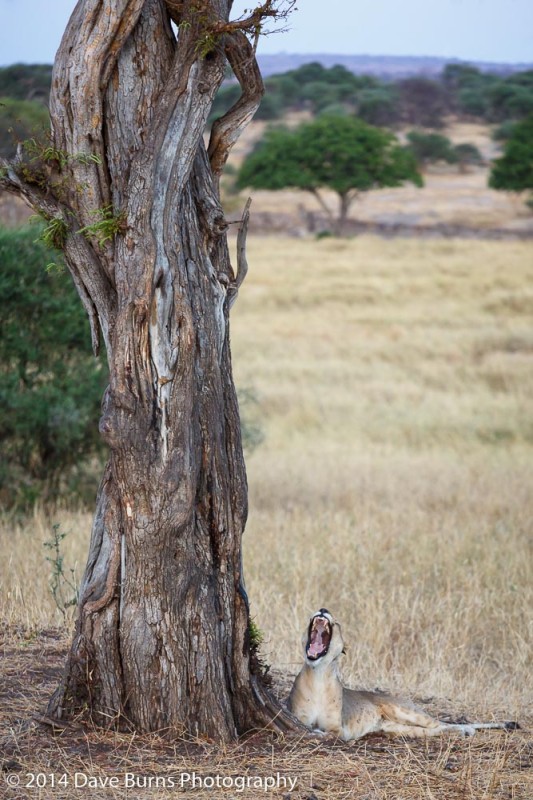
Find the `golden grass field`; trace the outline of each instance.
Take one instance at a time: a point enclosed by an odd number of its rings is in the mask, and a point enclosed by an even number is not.
[[[56,735],[30,717],[43,707],[58,678],[70,630],[49,593],[50,564],[43,544],[56,522],[67,535],[62,544],[66,568],[81,573],[89,536],[90,514],[59,508],[48,518],[41,510],[23,522],[4,516],[0,526],[0,616],[3,625],[4,681],[10,688],[9,705],[4,705],[0,746],[21,773],[86,771],[102,777],[128,770],[156,776],[194,769],[200,774],[284,774],[298,777],[298,788],[290,794],[281,788],[270,795],[196,790],[186,795],[194,798],[276,796],[296,800],[325,800],[348,797],[380,800],[531,799],[533,791],[533,683],[533,530],[533,262],[530,243],[515,242],[387,240],[361,236],[355,240],[250,238],[248,252],[250,271],[233,311],[232,342],[237,386],[253,389],[258,402],[254,412],[264,429],[265,441],[249,456],[250,514],[245,537],[245,573],[254,616],[265,637],[263,654],[272,667],[279,693],[286,693],[301,661],[299,641],[309,613],[324,605],[341,621],[348,647],[343,666],[345,682],[355,686],[390,688],[413,695],[435,713],[478,720],[517,719],[524,729],[513,733],[485,732],[468,741],[452,737],[416,743],[374,736],[352,744],[300,739],[272,742],[264,735],[223,750],[206,742],[180,742],[99,732],[76,726]],[[171,798],[177,790],[153,789],[128,794],[125,790],[92,789],[91,798]],[[89,790],[57,787],[6,795],[10,798],[82,798]]]
[[[307,613],[325,604],[341,619],[350,643],[344,671],[350,681],[372,687],[377,684],[471,704],[483,714],[510,712],[519,716],[532,707],[531,650],[533,596],[531,534],[533,495],[531,395],[533,391],[532,264],[529,245],[460,242],[386,241],[364,237],[354,241],[254,241],[250,249],[251,275],[236,308],[233,329],[235,370],[238,382],[256,386],[267,438],[250,460],[251,514],[245,542],[251,596],[260,626],[270,634],[271,661],[294,671],[299,659],[299,636]]]

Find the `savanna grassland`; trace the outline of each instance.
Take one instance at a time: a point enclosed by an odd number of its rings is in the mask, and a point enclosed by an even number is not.
[[[49,517],[40,512],[24,522],[4,517],[0,530],[4,676],[10,695],[2,713],[2,746],[21,773],[87,770],[102,776],[131,770],[139,774],[162,775],[187,770],[205,774],[284,774],[299,777],[296,790],[276,789],[271,795],[295,800],[340,798],[452,800],[503,798],[526,800],[533,796],[533,692],[532,669],[533,621],[533,261],[530,243],[514,242],[358,238],[351,240],[254,237],[248,243],[250,271],[233,311],[232,344],[236,384],[256,397],[252,413],[265,438],[248,459],[250,511],[245,538],[245,572],[254,618],[264,635],[263,656],[272,667],[276,689],[285,694],[301,661],[300,638],[309,613],[324,605],[341,621],[347,645],[342,674],[349,684],[408,692],[433,712],[454,718],[519,720],[524,730],[511,733],[485,732],[468,741],[452,737],[414,743],[375,736],[350,744],[301,739],[271,740],[264,733],[223,751],[212,744],[97,732],[80,725],[57,731],[30,719],[44,704],[58,677],[69,629],[50,592],[51,551],[43,546],[56,522],[67,535],[61,544],[65,570],[80,575],[89,536],[90,514],[58,509]],[[176,789],[92,790],[90,797],[171,798]],[[82,798],[89,790],[57,787],[7,797]],[[258,797],[261,793],[197,790],[190,797]]]
[[[529,245],[363,239],[351,241],[254,241],[251,251],[252,272],[235,313],[233,336],[237,380],[255,386],[265,426],[265,442],[250,459],[251,511],[246,540],[249,588],[259,624],[268,634],[272,662],[296,668],[305,614],[325,604],[342,620],[349,644],[345,667],[347,678],[359,684],[392,686],[475,704],[484,715],[511,702],[515,716],[531,706],[531,529],[533,498],[531,394],[533,390],[532,267]]]

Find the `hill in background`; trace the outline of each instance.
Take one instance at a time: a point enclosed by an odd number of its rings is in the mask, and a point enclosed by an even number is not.
[[[399,56],[328,54],[293,54],[281,52],[276,54],[258,54],[258,63],[264,77],[296,69],[306,63],[317,62],[328,68],[339,64],[355,74],[370,74],[385,79],[394,80],[415,75],[438,76],[447,64],[460,64],[474,66],[482,71],[502,75],[533,69],[533,62],[526,64],[515,64],[488,62],[429,56]]]

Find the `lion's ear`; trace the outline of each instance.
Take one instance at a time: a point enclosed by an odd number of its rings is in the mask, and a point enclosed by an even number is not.
[[[344,646],[341,652],[342,654],[346,654],[346,646]]]

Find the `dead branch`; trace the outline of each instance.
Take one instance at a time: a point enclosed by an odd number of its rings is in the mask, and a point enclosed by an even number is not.
[[[269,18],[275,20],[286,19],[295,7],[296,0],[284,0],[280,2],[277,0],[267,0],[252,10],[250,14],[225,23],[220,21],[213,27],[213,33],[218,34],[242,31],[251,36],[255,39],[259,35],[268,35],[269,31],[264,30],[264,21]]]
[[[248,271],[248,264],[246,254],[246,244],[249,220],[250,215],[249,211],[252,200],[249,197],[244,208],[238,231],[237,242],[237,272],[235,280],[228,292],[229,308],[231,309],[236,299],[240,287],[244,281]]]

